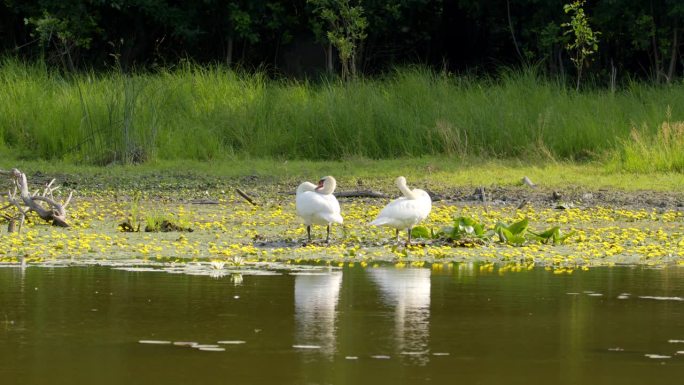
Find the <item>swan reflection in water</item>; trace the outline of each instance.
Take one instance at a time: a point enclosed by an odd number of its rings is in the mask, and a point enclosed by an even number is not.
[[[303,273],[295,276],[295,345],[313,347],[319,353],[331,359],[336,350],[336,313],[342,280],[342,271],[337,271],[322,273]]]
[[[397,352],[418,362],[426,363],[428,359],[429,343],[430,294],[431,284],[430,277],[431,269],[384,269],[368,269],[372,280],[380,289],[383,301],[386,305],[395,307],[394,322],[394,329]]]

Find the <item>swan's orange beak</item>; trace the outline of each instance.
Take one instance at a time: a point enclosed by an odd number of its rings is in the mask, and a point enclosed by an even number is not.
[[[323,188],[324,184],[324,179],[322,179],[318,181],[318,186],[317,184],[316,190],[318,190],[322,188]]]

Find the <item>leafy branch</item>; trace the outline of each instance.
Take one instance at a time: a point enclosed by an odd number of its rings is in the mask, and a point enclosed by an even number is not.
[[[564,12],[570,15],[570,22],[561,24],[561,27],[565,28],[564,35],[569,35],[574,38],[566,45],[566,50],[571,54],[571,59],[577,70],[577,76],[576,89],[579,89],[583,68],[586,64],[588,66],[591,60],[591,56],[595,54],[598,50],[598,37],[601,33],[597,31],[593,31],[583,8],[585,4],[585,0],[577,0],[570,4],[564,4]]]

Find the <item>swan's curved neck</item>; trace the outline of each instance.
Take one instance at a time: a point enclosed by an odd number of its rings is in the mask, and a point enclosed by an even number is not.
[[[399,189],[402,193],[407,199],[415,199],[418,197],[407,187],[406,180],[403,178],[398,178],[396,182],[396,184]]]
[[[322,186],[316,190],[318,193],[328,195],[326,194],[331,194],[335,191],[336,187],[336,181],[335,179],[331,177],[326,177],[328,178],[325,178]]]
[[[308,191],[314,191],[316,187],[317,186],[312,183],[308,182],[302,182],[298,187],[296,191],[296,195],[297,193],[298,195]]]

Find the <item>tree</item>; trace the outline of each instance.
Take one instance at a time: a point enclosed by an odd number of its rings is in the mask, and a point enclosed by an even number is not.
[[[570,15],[570,22],[561,24],[566,30],[563,35],[571,35],[572,40],[565,47],[571,55],[571,59],[577,70],[577,78],[576,89],[579,89],[582,72],[584,66],[590,64],[591,56],[597,52],[600,32],[593,31],[589,23],[583,8],[586,0],[577,0],[570,4],[564,5],[564,12]]]
[[[368,24],[363,8],[360,4],[360,0],[354,5],[351,4],[352,0],[307,0],[315,7],[314,11],[320,19],[329,25],[326,36],[331,45],[337,49],[342,69],[342,76],[343,80],[353,79],[357,77],[357,62],[359,43],[367,37],[366,31]]]
[[[32,36],[41,43],[43,57],[46,58],[45,54],[46,50],[49,58],[53,52],[67,72],[75,71],[76,52],[81,48],[89,48],[94,36],[101,33],[97,20],[97,14],[92,12],[84,2],[72,1],[66,4],[51,3],[47,6],[41,9],[36,8],[31,16],[24,19],[25,24],[33,29]]]

